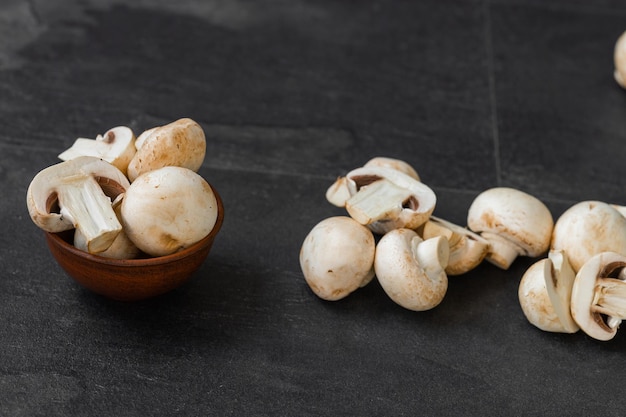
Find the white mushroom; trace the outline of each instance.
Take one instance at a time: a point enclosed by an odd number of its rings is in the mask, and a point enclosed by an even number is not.
[[[417,181],[421,181],[417,172],[411,165],[404,161],[398,159],[386,157],[374,157],[365,163],[363,167],[382,167],[394,169],[408,175]],[[351,196],[350,189],[348,185],[347,177],[343,176],[338,178],[328,189],[326,193],[326,199],[332,204],[339,207],[345,207],[346,202]]]
[[[616,81],[621,87],[626,88],[626,32],[621,34],[616,42],[614,49],[614,77]]]
[[[490,250],[485,259],[502,269],[508,269],[513,261],[519,256],[537,257],[544,253],[548,250],[554,223],[549,209],[537,198],[520,190],[504,187],[495,187],[487,190],[479,194],[471,204],[468,214],[468,225],[471,230],[478,233],[490,243]]]
[[[574,333],[578,331],[579,327],[572,318],[570,311],[570,303],[573,283],[575,278],[575,273],[569,264],[566,257],[562,251],[550,251],[547,258],[537,261],[525,272],[520,282],[518,293],[518,298],[524,314],[530,323],[542,330],[551,332]]]
[[[571,313],[575,321],[586,334],[598,340],[607,341],[614,337],[620,324],[626,317],[626,260],[626,256],[613,252],[603,252],[593,256],[585,262],[577,274],[573,285],[571,301]]]
[[[54,233],[75,228],[83,233],[89,253],[98,253],[108,248],[122,229],[111,204],[111,199],[102,189],[101,184],[111,180],[124,189],[129,188],[129,182],[121,171],[109,163],[98,158],[87,156],[83,156],[48,167],[39,172],[32,180],[27,191],[27,204],[32,221],[44,230]]]
[[[389,232],[382,237],[376,247],[374,266],[377,279],[388,296],[395,302],[405,308],[416,311],[422,311],[432,309],[441,303],[447,291],[448,281],[445,271],[449,255],[449,247],[445,238],[441,236],[426,240],[421,239],[415,231],[408,229],[396,229]]]
[[[476,233],[458,225],[435,216],[431,216],[429,220],[420,228],[421,237],[426,240],[434,237],[441,236],[446,237],[449,245],[450,251],[448,264],[445,270],[448,276],[460,275],[468,272],[476,267],[480,264],[487,254],[490,246],[488,241]]]
[[[609,251],[626,254],[626,218],[612,205],[598,201],[584,201],[576,204],[566,210],[556,221],[551,240],[551,248],[565,251],[574,270],[578,271],[586,261],[594,255],[602,252]]]
[[[140,135],[140,145],[128,167],[128,176],[131,182],[143,173],[167,166],[179,166],[197,172],[203,163],[206,151],[206,140],[204,132],[198,123],[188,118],[183,118],[169,124],[151,129],[144,134]]]
[[[125,231],[122,229],[110,246],[103,251],[96,254],[99,256],[115,259],[132,259],[138,256],[139,252],[140,252],[136,245],[129,239]],[[75,230],[73,243],[75,247],[84,251],[88,251],[86,239],[82,232],[78,229]],[[121,222],[121,203],[124,196],[124,193],[118,195],[112,203],[112,206],[117,217]]]
[[[434,192],[427,186],[408,175],[394,169],[386,167],[362,167],[349,172],[346,176],[346,183],[350,196],[345,202],[345,207],[351,217],[360,223],[367,226],[375,233],[382,234],[394,229],[401,228],[415,229],[427,221],[436,206],[436,197]]]
[[[123,126],[119,126],[109,130],[103,135],[99,135],[95,139],[77,138],[72,146],[57,156],[64,161],[76,158],[80,156],[90,156],[97,157],[106,161],[117,167],[121,171],[126,174],[128,165],[135,154],[135,136],[130,128]]]
[[[127,190],[123,199],[121,208],[122,222],[126,233],[133,243],[144,252],[153,256],[161,256],[171,254],[188,247],[199,241],[210,233],[216,223],[218,212],[217,200],[210,185],[198,174],[186,168],[169,166],[145,173],[136,179]]]
[[[374,275],[373,267],[375,248],[375,240],[371,231],[348,216],[337,216],[325,219],[318,223],[307,235],[302,245],[299,256],[300,265],[307,284],[316,295],[324,300],[335,301],[345,297],[357,289],[364,286],[370,282]]]

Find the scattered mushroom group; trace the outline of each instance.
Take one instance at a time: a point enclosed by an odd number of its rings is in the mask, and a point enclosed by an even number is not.
[[[32,180],[27,191],[27,206],[33,222],[43,230],[54,233],[74,229],[74,245],[78,248],[100,256],[121,259],[130,259],[140,256],[161,256],[171,254],[194,244],[209,234],[217,221],[217,201],[210,185],[197,173],[204,159],[206,143],[202,128],[193,120],[186,118],[145,131],[136,139],[131,129],[124,126],[116,127],[93,139],[78,138],[72,146],[59,155],[61,162],[41,170]]]
[[[440,304],[448,289],[448,276],[464,274],[475,268],[485,259],[503,269],[507,269],[517,256],[538,256],[548,249],[554,221],[547,207],[537,199],[521,191],[508,188],[489,189],[477,196],[468,213],[468,228],[432,215],[438,199],[432,189],[422,182],[416,170],[405,161],[384,157],[376,157],[338,179],[327,189],[326,198],[333,205],[345,208],[351,222],[368,229],[378,242],[374,248],[373,273],[387,295],[400,306],[416,311],[430,310]],[[369,281],[341,275],[337,269],[321,278],[319,273],[312,273],[310,265],[323,263],[315,261],[321,254],[312,250],[310,243],[314,236],[317,246],[328,245],[334,258],[340,258],[342,263],[362,263],[350,255],[353,242],[344,236],[339,240],[336,230],[333,238],[329,232],[322,236],[318,232],[318,224],[306,238],[300,252],[300,261],[305,280],[317,295],[325,299],[331,299],[320,295],[320,285],[328,286],[330,280],[353,283],[348,291],[342,292],[342,298]]]

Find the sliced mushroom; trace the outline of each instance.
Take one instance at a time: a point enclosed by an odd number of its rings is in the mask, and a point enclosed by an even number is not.
[[[335,216],[323,220],[313,227],[306,237],[302,245],[299,256],[300,265],[307,284],[316,295],[324,300],[335,301],[344,298],[355,290],[368,284],[374,276],[373,268],[375,248],[375,240],[371,231],[348,216]]]
[[[449,252],[449,247],[445,238],[441,236],[426,240],[421,239],[415,231],[408,229],[394,229],[383,236],[376,247],[374,266],[377,279],[388,296],[399,305],[410,310],[421,311],[432,309],[441,303],[447,291],[448,281],[445,271],[448,262]]]
[[[204,132],[198,123],[188,118],[183,118],[169,124],[151,129],[145,134],[140,135],[140,145],[128,167],[128,176],[131,182],[143,173],[167,166],[179,166],[197,172],[203,163],[206,151],[206,140]]]
[[[607,341],[614,337],[620,324],[626,317],[626,256],[613,252],[603,252],[593,256],[585,262],[577,274],[573,285],[571,303],[571,314],[575,321],[586,334],[598,340]]]
[[[570,311],[570,302],[575,273],[569,264],[566,257],[562,251],[550,251],[547,258],[537,261],[525,272],[520,282],[518,293],[519,302],[526,317],[530,323],[542,330],[551,332],[574,333],[578,331],[579,327],[572,318]]]
[[[552,216],[548,208],[537,198],[520,190],[504,187],[495,187],[487,190],[479,194],[471,204],[468,214],[468,225],[471,230],[477,233],[490,242],[490,250],[485,259],[502,269],[508,269],[513,261],[519,256],[537,257],[546,252],[550,245],[550,240],[554,224]]]
[[[123,173],[111,164],[96,157],[82,156],[46,168],[39,172],[32,180],[27,191],[27,204],[32,221],[45,231],[54,233],[77,228],[84,236],[89,253],[98,253],[108,248],[122,229],[113,209],[110,197],[106,195],[101,186],[103,182],[112,181],[125,189],[130,185]],[[58,205],[58,211],[50,211]]]
[[[566,210],[556,221],[551,240],[551,248],[565,251],[574,270],[578,271],[586,261],[594,255],[602,252],[609,251],[626,254],[626,218],[612,205],[598,201],[584,201],[574,205]]]
[[[365,163],[364,167],[368,168],[373,167],[382,167],[394,169],[408,175],[418,181],[420,181],[420,178],[417,172],[411,165],[404,161],[398,159],[386,157],[374,157]],[[338,207],[345,207],[346,202],[351,196],[350,189],[348,185],[347,177],[339,177],[328,189],[326,193],[326,199],[332,204]]]
[[[488,241],[476,233],[458,225],[435,216],[430,216],[430,218],[421,228],[421,237],[426,240],[438,236],[443,236],[447,239],[450,251],[448,264],[445,270],[448,276],[460,275],[468,272],[478,266],[483,260],[487,254],[490,246]]]
[[[64,161],[76,158],[80,156],[90,156],[97,157],[106,161],[117,167],[121,171],[126,174],[128,165],[135,154],[135,136],[130,128],[123,126],[119,126],[109,130],[103,135],[99,135],[95,139],[78,138],[70,148],[59,154],[58,158]]]
[[[125,231],[122,229],[110,246],[103,251],[96,254],[99,256],[115,259],[132,259],[138,256],[139,252],[140,252],[136,245],[131,241]],[[75,230],[73,243],[75,247],[84,251],[88,251],[88,247],[86,239],[82,232],[78,229]],[[121,222],[121,205],[124,193],[117,196],[112,203],[112,206],[117,217]]]
[[[351,217],[360,223],[367,226],[375,233],[382,234],[394,229],[401,228],[416,229],[428,220],[436,205],[436,197],[434,192],[427,186],[408,175],[394,169],[386,167],[362,167],[349,172],[346,176],[346,183],[351,197],[345,201],[345,207]]]

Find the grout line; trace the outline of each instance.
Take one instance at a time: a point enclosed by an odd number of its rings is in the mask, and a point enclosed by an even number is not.
[[[492,33],[490,9],[490,5],[488,0],[483,0],[484,34],[485,50],[487,62],[489,96],[491,112],[491,119],[494,156],[494,162],[497,185],[501,185],[502,181],[501,168],[500,142],[498,125],[497,102],[495,87],[494,58],[492,38]]]

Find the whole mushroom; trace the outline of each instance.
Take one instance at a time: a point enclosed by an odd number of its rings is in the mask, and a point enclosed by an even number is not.
[[[368,284],[374,276],[373,268],[375,249],[375,240],[371,231],[348,216],[335,216],[320,221],[306,236],[301,247],[299,258],[301,268],[306,281],[313,292],[319,297],[325,300],[334,301],[344,298],[355,290]]]
[[[609,251],[626,254],[626,218],[612,205],[599,201],[584,201],[576,204],[567,209],[556,221],[551,239],[551,249],[556,250],[563,250],[567,255],[574,270],[578,271],[587,260],[599,253]]]
[[[206,149],[206,140],[204,132],[199,124],[190,118],[183,118],[166,125],[153,128],[141,134],[136,143],[137,148],[136,152],[128,166],[128,177],[131,182],[143,173],[167,166],[177,166],[187,168],[195,172],[199,170],[204,160]]]
[[[449,252],[449,246],[445,237],[439,236],[424,241],[414,230],[402,228],[392,230],[383,236],[376,247],[374,266],[377,279],[388,296],[399,305],[407,309],[415,311],[422,311],[432,309],[441,303],[447,291],[448,281],[445,271],[448,262]]]
[[[513,261],[519,256],[538,257],[548,250],[554,224],[552,216],[545,204],[535,197],[522,191],[506,187],[495,187],[487,190],[479,194],[474,200],[469,208],[467,221],[469,229],[478,233],[490,243],[490,249],[485,259],[501,269],[508,269]]]
[[[217,221],[218,209],[217,199],[211,187],[200,175],[189,169],[175,166],[168,166],[141,174],[126,190],[121,207],[121,215],[124,229],[130,240],[142,251],[152,256],[162,256],[174,253],[190,246],[199,241],[210,233]]]

